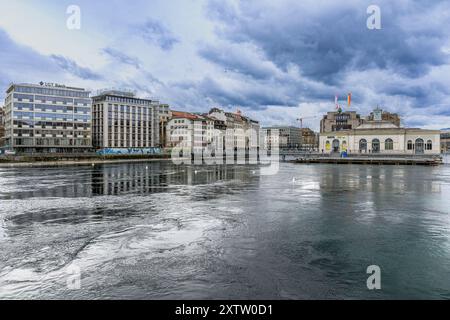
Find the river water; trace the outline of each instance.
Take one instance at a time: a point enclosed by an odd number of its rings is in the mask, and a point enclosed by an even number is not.
[[[396,299],[413,298],[450,299],[450,166],[433,167],[281,164],[278,174],[268,176],[260,175],[260,168],[248,166],[198,167],[190,166],[176,166],[169,162],[150,162],[50,168],[0,168],[0,299],[24,298],[43,299],[316,299]],[[368,290],[366,269],[371,265],[378,265],[381,271],[381,290]]]

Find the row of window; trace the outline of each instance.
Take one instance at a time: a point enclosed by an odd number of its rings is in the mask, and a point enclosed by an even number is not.
[[[423,149],[425,146],[425,150],[432,150],[433,148],[433,144],[431,140],[428,140],[426,144],[424,146],[424,140],[419,138],[419,139],[416,140],[414,144],[412,140],[408,140],[407,145],[407,149],[410,150],[414,150],[419,148]]]
[[[423,149],[427,150],[431,150],[433,149],[433,145],[432,140],[428,140],[426,144],[425,144],[423,139],[419,138],[413,143],[413,141],[412,140],[408,140],[407,145],[407,150]],[[389,138],[385,140],[385,150],[393,150],[394,148],[394,144],[392,139]],[[367,140],[365,139],[361,139],[359,143],[359,150],[362,151],[367,151]],[[379,150],[380,144],[380,140],[378,139],[373,139],[372,142],[372,150]]]
[[[147,115],[149,110],[148,107],[140,107],[124,105],[114,105],[114,106],[110,104],[108,106],[108,110],[109,112],[122,113],[139,113]]]
[[[27,126],[34,127],[32,126],[53,127],[63,127],[64,129],[69,128],[74,128],[75,130],[78,128],[83,129],[87,129],[91,127],[91,125],[87,123],[83,124],[66,122],[55,122],[43,121],[21,120],[15,120],[14,119],[13,124],[18,126],[19,128],[23,126]]]
[[[414,141],[408,139],[407,146],[407,150],[414,150],[418,151],[429,150],[433,150],[433,144],[432,140],[429,140],[425,143],[423,139],[419,138]],[[371,147],[372,152],[376,152],[380,150],[381,143],[379,139],[376,138],[371,141]],[[384,142],[384,150],[390,151],[394,149],[394,143],[391,138],[387,138]],[[366,139],[361,139],[359,142],[359,152],[367,152],[368,147],[368,143]],[[332,147],[337,150],[340,146],[340,142],[337,139],[333,141]],[[347,141],[343,141],[341,145],[347,145]],[[330,145],[330,141],[326,141],[326,145]]]
[[[36,118],[52,119],[59,120],[57,119],[62,119],[62,121],[72,120],[75,121],[82,121],[86,122],[91,120],[91,116],[90,115],[82,114],[62,114],[46,113],[20,112],[15,112],[14,115],[14,119],[18,119],[27,118],[31,119]]]
[[[106,99],[106,101],[119,102],[133,104],[140,104],[147,105],[151,104],[151,101],[149,100],[140,99],[132,98],[127,98],[112,96],[107,96]]]
[[[393,150],[394,148],[394,144],[392,139],[389,138],[385,140],[385,150]],[[361,139],[359,143],[359,150],[362,151],[367,151],[367,140],[365,139]],[[380,148],[380,140],[378,139],[373,139],[372,142],[372,150],[379,150]]]
[[[51,105],[37,104],[15,103],[14,102],[14,106],[15,110],[17,110],[21,111],[25,109],[26,110],[32,110],[30,111],[37,109],[41,111],[61,112],[70,113],[74,113],[72,112],[78,113],[78,112],[86,114],[90,114],[90,108],[88,107],[83,107],[63,106]]]
[[[37,87],[16,86],[15,89],[16,92],[27,93],[35,94],[48,95],[62,96],[71,97],[81,97],[88,98],[89,96],[89,92],[85,91],[66,90],[60,89],[54,89],[46,87],[41,88]]]
[[[41,96],[35,95],[37,96],[22,94],[18,94],[16,93],[12,96],[19,101],[27,100],[30,102],[39,101],[43,103],[51,103],[55,104],[58,103],[69,104],[73,104],[78,105],[78,104],[86,106],[90,106],[92,100],[88,99],[84,99],[57,97],[45,96]]]

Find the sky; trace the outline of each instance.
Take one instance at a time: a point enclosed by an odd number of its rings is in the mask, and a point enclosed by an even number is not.
[[[101,0],[91,1],[39,0],[0,0],[0,101],[3,101],[8,84],[12,82],[36,83],[43,81],[83,87],[95,92],[108,88],[132,89],[141,97],[153,98],[169,104],[175,110],[206,112],[214,106],[230,111],[239,110],[266,125],[298,125],[297,118],[304,117],[304,125],[317,130],[321,116],[328,111],[335,111],[334,96],[338,96],[344,110],[353,110],[365,116],[378,105],[386,111],[400,113],[404,126],[437,129],[450,128],[450,3],[446,1],[421,1],[403,0],[395,1],[249,0],[144,0]],[[368,29],[366,20],[372,16],[366,10],[371,4],[380,7],[381,29]],[[80,8],[80,29],[67,28],[67,21],[74,17],[67,10],[72,4]],[[346,106],[346,95],[351,92],[353,99],[351,107]]]

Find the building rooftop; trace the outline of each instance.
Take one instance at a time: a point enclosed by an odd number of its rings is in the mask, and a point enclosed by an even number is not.
[[[373,129],[391,129],[400,128],[391,122],[387,121],[367,121],[356,128],[355,127],[356,130]]]
[[[281,125],[278,125],[274,126],[268,126],[261,128],[264,129],[292,129],[301,130],[301,128],[293,126],[289,126],[287,125],[285,126]]]
[[[172,118],[187,118],[185,119],[195,120],[199,119],[199,116],[188,112],[180,111],[172,111]]]
[[[123,97],[130,98],[134,98],[136,97],[136,93],[133,91],[129,90],[125,90],[119,89],[121,90],[115,89],[104,89],[96,92],[96,96],[109,95]]]
[[[13,87],[17,86],[26,87],[42,88],[59,89],[71,90],[82,91],[87,91],[86,89],[82,88],[66,86],[67,85],[52,83],[41,82],[37,84],[25,83],[10,83],[9,87],[7,91],[8,93],[12,88]]]

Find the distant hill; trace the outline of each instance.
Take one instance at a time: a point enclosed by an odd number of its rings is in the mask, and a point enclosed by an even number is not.
[[[443,128],[445,129],[441,129],[441,131],[450,131],[450,128]]]

